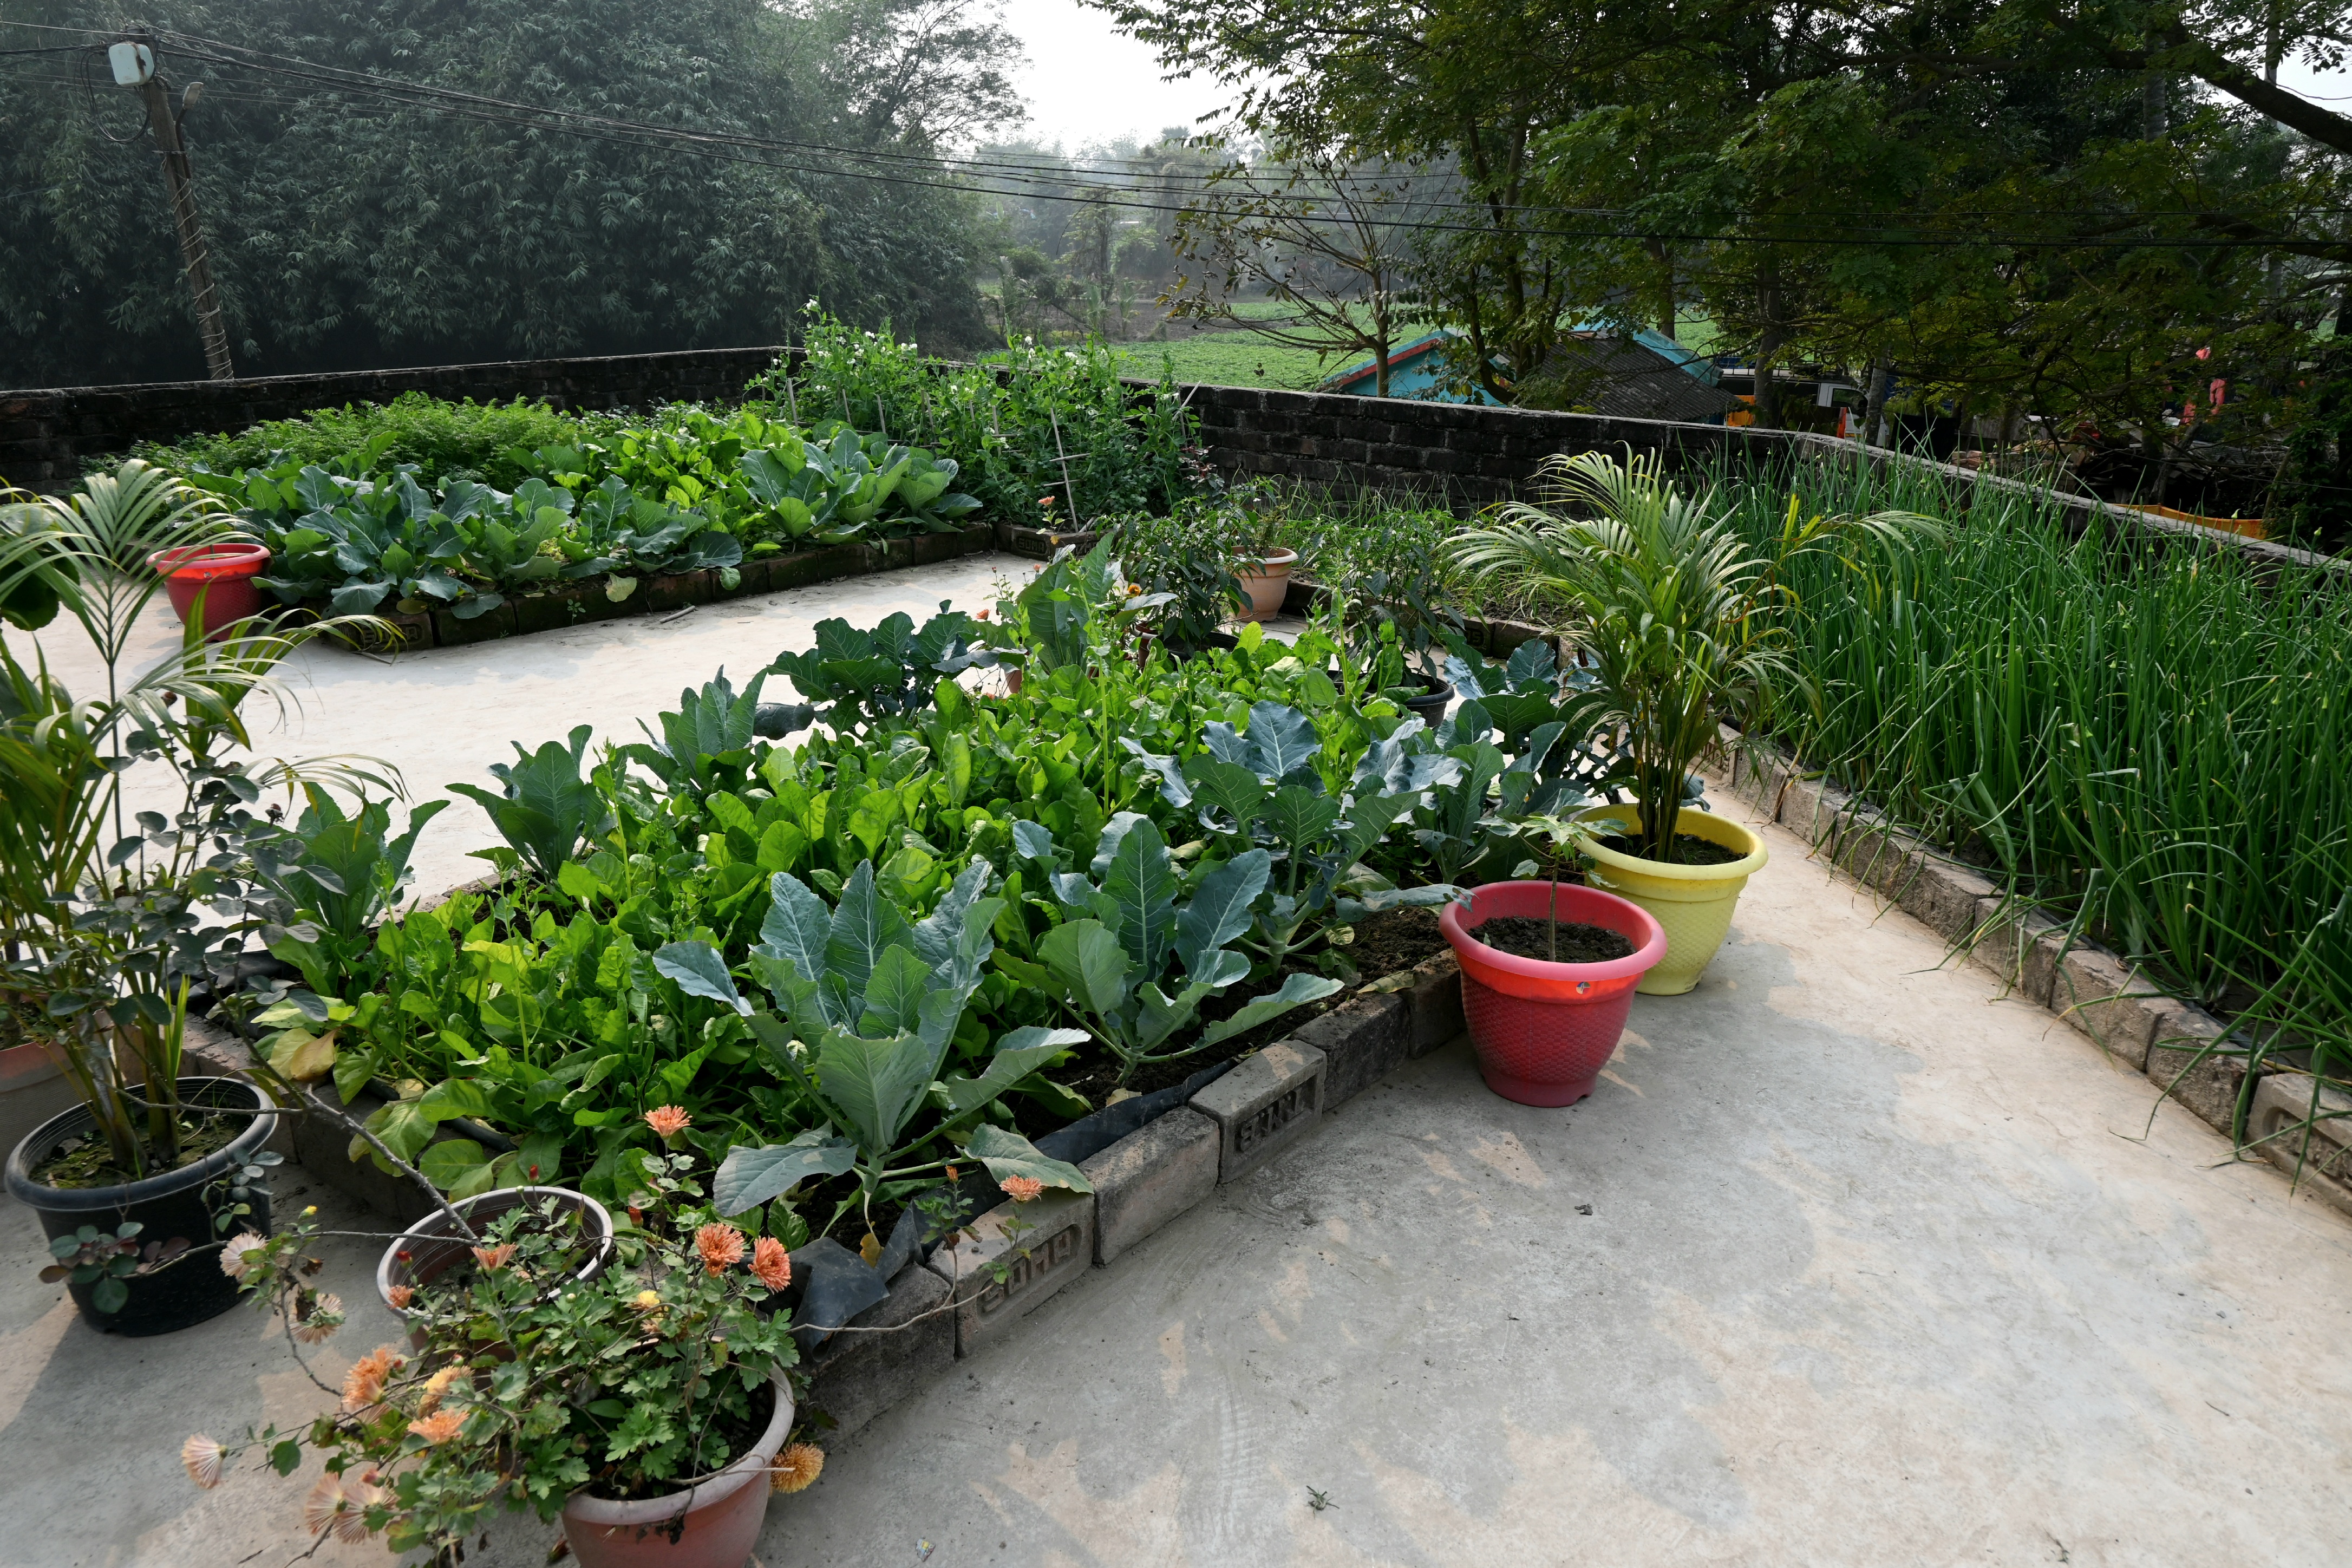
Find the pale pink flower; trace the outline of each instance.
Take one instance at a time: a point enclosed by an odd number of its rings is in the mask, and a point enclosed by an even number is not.
[[[1044,1190],[1044,1184],[1037,1179],[1017,1175],[1006,1178],[1000,1184],[1002,1189],[1016,1203],[1027,1203],[1038,1197]]]
[[[323,1534],[339,1524],[341,1517],[352,1505],[339,1476],[331,1471],[321,1474],[305,1500],[303,1515],[305,1527],[313,1536]]]
[[[297,1341],[310,1344],[323,1342],[344,1322],[345,1317],[340,1298],[331,1293],[307,1294],[298,1310],[299,1321],[291,1331]]]
[[[673,1139],[691,1124],[692,1117],[681,1108],[674,1105],[665,1105],[646,1112],[645,1120],[653,1131],[666,1142]]]
[[[268,1245],[267,1237],[247,1230],[233,1237],[223,1246],[218,1262],[224,1273],[242,1282],[246,1279],[250,1268],[261,1259],[247,1255],[266,1252]]]
[[[186,1439],[181,1451],[181,1461],[194,1484],[204,1489],[211,1489],[219,1484],[223,1474],[226,1454],[222,1445],[204,1434],[195,1434]]]

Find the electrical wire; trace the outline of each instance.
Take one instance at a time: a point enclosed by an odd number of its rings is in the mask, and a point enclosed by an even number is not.
[[[334,68],[185,34],[169,33],[178,53],[189,58],[377,99],[392,105],[646,151],[664,148],[789,174],[857,178],[882,184],[1024,200],[1049,200],[1163,214],[1193,211],[1195,203],[1138,200],[1137,195],[1174,195],[1175,186],[1148,179],[1110,188],[1083,184],[1066,173],[998,160],[963,159],[727,132],[699,132],[531,104]],[[1664,232],[1650,226],[1580,229],[1517,226],[1507,232],[1517,237],[1578,240],[1654,240],[1683,244],[1752,244],[1927,247],[2240,249],[2295,241],[2177,237],[2092,237],[1918,232],[1961,214],[1948,211],[1920,221],[1825,226],[1801,237],[1717,232]],[[1310,194],[1269,195],[1260,191],[1252,199],[1298,209],[1277,215],[1303,224],[1346,224],[1349,217],[1313,211],[1329,199]],[[1404,232],[1486,236],[1496,233],[1496,225],[1377,219],[1380,227]],[[1623,219],[1622,209],[1511,207],[1507,210]],[[1405,199],[1405,205],[1493,213],[1490,203]],[[848,167],[809,168],[740,153],[782,153]],[[2132,212],[2127,216],[2203,216],[2187,212]],[[2012,211],[1980,215],[2016,219],[2046,215]],[[240,101],[270,101],[266,96],[237,94]],[[1823,215],[1805,214],[1801,220],[1819,225]],[[955,170],[987,171],[957,179]],[[80,52],[89,45],[45,52]]]

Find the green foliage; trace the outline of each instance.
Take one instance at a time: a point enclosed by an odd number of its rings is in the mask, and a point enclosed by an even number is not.
[[[584,839],[600,836],[614,824],[611,808],[594,784],[582,777],[581,768],[593,727],[583,724],[572,731],[567,745],[550,741],[530,753],[516,742],[517,763],[491,763],[488,770],[502,783],[502,794],[495,795],[478,785],[457,783],[448,786],[483,806],[515,857],[542,878],[553,879]]]
[[[1580,519],[1522,503],[1507,510],[1500,521],[1464,536],[1456,552],[1465,568],[1555,597],[1580,621],[1580,641],[1591,655],[1598,720],[1624,727],[1627,756],[1622,774],[1642,810],[1640,838],[1647,858],[1670,861],[1685,782],[1701,752],[1714,740],[1723,710],[1748,718],[1762,705],[1800,703],[1813,692],[1788,653],[1789,634],[1771,618],[1791,595],[1784,577],[1800,560],[1824,556],[1876,583],[1905,574],[1910,542],[1942,532],[1933,519],[1898,512],[1804,518],[1794,495],[1780,530],[1754,544],[1744,539],[1712,493],[1692,498],[1666,481],[1656,461],[1588,453],[1547,464],[1563,506],[1586,506],[1593,515]]]
[[[803,158],[566,131],[538,113],[473,115],[434,101],[357,113],[349,96],[271,68],[293,60],[536,108],[786,143],[849,145],[926,167],[933,132],[970,122],[968,89],[994,73],[1012,41],[999,28],[915,26],[898,5],[855,0],[803,13],[743,0],[694,0],[650,9],[610,0],[478,0],[425,23],[394,0],[194,1],[172,12],[159,65],[177,89],[203,77],[209,89],[186,112],[196,187],[240,375],[784,342],[811,297],[856,321],[887,317],[960,348],[982,339],[962,197],[919,184],[882,183]],[[21,203],[0,242],[0,382],[17,386],[167,379],[203,374],[153,151],[145,136],[122,137],[129,96],[109,86],[94,116],[76,62],[60,57],[0,105],[0,184]],[[15,18],[84,28],[92,16],[47,0]]]
[[[2077,539],[2054,511],[2021,496],[1987,501],[1900,578],[1853,573],[1817,555],[1790,570],[1793,600],[1779,613],[1788,658],[1820,695],[1820,705],[1776,700],[1757,717],[1807,760],[1939,840],[1994,864],[2023,896],[2080,916],[2079,930],[2155,963],[2171,982],[2212,1000],[2235,982],[2265,990],[2290,973],[2332,1031],[2352,1023],[2330,1009],[2303,955],[2344,894],[2343,826],[2352,816],[2341,771],[2320,763],[2345,745],[2347,670],[2352,668],[2352,608],[2326,574],[2288,568],[2260,575],[2227,552],[2094,530]],[[1958,498],[1932,479],[1897,470],[1885,479],[1827,467],[1791,476],[1803,509],[1956,510]],[[1763,493],[1748,492],[1737,518],[1743,539],[1769,539],[1788,514]]]
[[[1120,1084],[1145,1064],[1181,1059],[1340,989],[1336,980],[1304,974],[1287,974],[1276,993],[1250,1000],[1234,1014],[1202,1029],[1191,1046],[1170,1049],[1171,1037],[1192,1025],[1202,1005],[1251,975],[1249,958],[1227,946],[1247,932],[1268,886],[1271,858],[1265,849],[1248,849],[1228,861],[1202,861],[1189,900],[1178,903],[1181,880],[1159,827],[1141,815],[1121,812],[1105,828],[1088,868],[1099,887],[1085,874],[1061,870],[1051,836],[1032,823],[1017,824],[1014,836],[1024,857],[1034,861],[1067,917],[1039,942],[1035,964],[1009,959],[1004,965],[1017,981],[1042,986],[1088,1024],[1118,1061]]]
[[[918,630],[905,613],[894,613],[871,631],[859,631],[837,617],[820,622],[814,629],[818,645],[811,651],[779,655],[767,672],[787,675],[803,696],[829,705],[820,718],[837,731],[857,722],[911,713],[929,706],[941,676],[951,678],[969,668],[994,667],[997,656],[984,649],[987,626],[942,600],[939,611]]]
[[[232,435],[200,436],[142,447],[137,454],[158,467],[182,472],[203,470],[217,474],[315,466],[338,474],[360,475],[412,465],[419,483],[436,487],[460,479],[511,489],[533,471],[523,457],[537,447],[580,439],[583,419],[519,397],[510,404],[451,403],[412,390],[388,402],[311,410],[297,418],[267,421]]]
[[[1117,357],[1098,342],[1067,349],[1017,344],[977,365],[953,366],[922,359],[916,347],[889,332],[858,332],[822,310],[811,310],[803,332],[804,355],[793,366],[778,365],[761,384],[779,401],[814,420],[838,416],[857,429],[958,456],[961,481],[992,518],[1031,524],[1050,514],[1076,525],[1113,513],[1165,509],[1188,489],[1182,452],[1192,443],[1192,424],[1171,379],[1146,391],[1123,383]]]

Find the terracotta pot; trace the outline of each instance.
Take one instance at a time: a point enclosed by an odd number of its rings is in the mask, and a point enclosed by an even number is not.
[[[1726,937],[1740,894],[1751,874],[1764,867],[1769,856],[1762,837],[1742,826],[1689,806],[1679,812],[1677,834],[1689,834],[1735,851],[1741,858],[1716,865],[1689,866],[1659,862],[1627,855],[1588,840],[1579,849],[1596,863],[1590,878],[1596,884],[1639,905],[1659,920],[1669,939],[1665,955],[1638,987],[1644,994],[1681,994],[1693,989]],[[1640,823],[1639,806],[1631,804],[1603,806],[1580,815],[1577,820],[1604,836],[1633,833]]]
[[[768,1468],[791,1431],[795,1406],[783,1373],[773,1376],[774,1407],[766,1428],[754,1447],[712,1479],[688,1490],[625,1503],[576,1492],[566,1503],[561,1517],[564,1537],[581,1568],[742,1568],[757,1542],[772,1491]]]
[[[471,1245],[452,1225],[446,1213],[436,1210],[402,1234],[382,1255],[376,1273],[377,1292],[386,1307],[406,1318],[411,1315],[393,1304],[392,1288],[430,1285],[468,1258]],[[519,1205],[551,1197],[581,1216],[583,1237],[591,1242],[591,1255],[574,1277],[582,1280],[595,1279],[610,1263],[614,1251],[611,1215],[595,1200],[568,1189],[548,1186],[528,1186],[496,1190],[453,1202],[451,1205],[478,1229]],[[412,1331],[411,1343],[421,1351],[424,1346],[422,1331]]]
[[[59,1048],[51,1041],[37,1038],[0,1050],[0,1147],[11,1148],[41,1124],[73,1107],[79,1100],[71,1081],[64,1077]]]
[[[148,558],[149,566],[166,576],[166,593],[183,625],[189,624],[200,614],[210,641],[225,637],[236,623],[262,613],[265,600],[256,579],[273,557],[268,548],[249,542],[228,541],[156,552]]]
[[[268,1098],[253,1084],[236,1079],[181,1078],[176,1083],[183,1105],[216,1104],[247,1116],[247,1124],[229,1144],[196,1162],[129,1184],[93,1188],[56,1188],[36,1182],[31,1173],[60,1142],[90,1131],[98,1123],[87,1108],[79,1106],[51,1119],[17,1144],[5,1163],[5,1186],[9,1195],[38,1215],[47,1238],[71,1235],[85,1224],[110,1233],[125,1221],[139,1221],[142,1243],[185,1238],[193,1245],[187,1256],[154,1273],[128,1279],[129,1299],[117,1312],[100,1312],[91,1298],[96,1283],[67,1286],[85,1321],[100,1331],[135,1336],[169,1332],[209,1320],[236,1306],[240,1299],[236,1282],[217,1266],[221,1242],[206,1201],[206,1189],[265,1147],[278,1121]],[[267,1192],[256,1194],[251,1215],[238,1228],[267,1232],[271,1223]]]
[[[1241,619],[1261,622],[1281,615],[1293,567],[1298,558],[1296,551],[1284,549],[1248,563],[1254,568],[1234,574],[1249,600],[1249,606],[1242,612]]]
[[[1547,880],[1491,883],[1475,889],[1467,915],[1460,905],[1447,904],[1440,915],[1441,928],[1461,965],[1464,1009],[1483,1078],[1495,1093],[1521,1104],[1566,1107],[1588,1096],[1622,1035],[1637,982],[1666,953],[1666,933],[1653,916],[1629,900],[1574,884],[1558,885],[1555,919],[1615,930],[1633,943],[1634,952],[1625,958],[1598,963],[1558,963],[1526,958],[1488,946],[1476,939],[1477,928],[1490,918],[1514,916],[1541,920],[1554,910],[1555,886]]]

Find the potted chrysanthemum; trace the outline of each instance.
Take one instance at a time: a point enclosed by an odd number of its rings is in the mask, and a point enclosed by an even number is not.
[[[265,1427],[226,1445],[202,1435],[187,1439],[182,1460],[198,1486],[214,1486],[237,1454],[257,1449],[283,1475],[302,1471],[306,1449],[323,1457],[302,1506],[308,1531],[355,1542],[380,1534],[391,1549],[447,1561],[493,1510],[527,1510],[561,1524],[573,1558],[589,1568],[655,1563],[676,1568],[740,1568],[755,1545],[772,1490],[796,1491],[815,1478],[822,1452],[788,1442],[796,1409],[787,1373],[797,1359],[789,1313],[771,1300],[791,1283],[791,1260],[782,1242],[724,1224],[709,1208],[688,1153],[646,1155],[646,1185],[607,1242],[553,1199],[512,1207],[474,1228],[466,1263],[402,1292],[412,1341],[370,1351],[343,1377],[336,1407],[300,1428]],[[316,1211],[309,1211],[286,1232],[233,1237],[222,1263],[262,1305],[284,1314],[296,1346],[326,1339],[342,1321],[341,1303],[311,1284],[300,1268]],[[617,1254],[602,1272],[586,1268],[600,1245]]]

